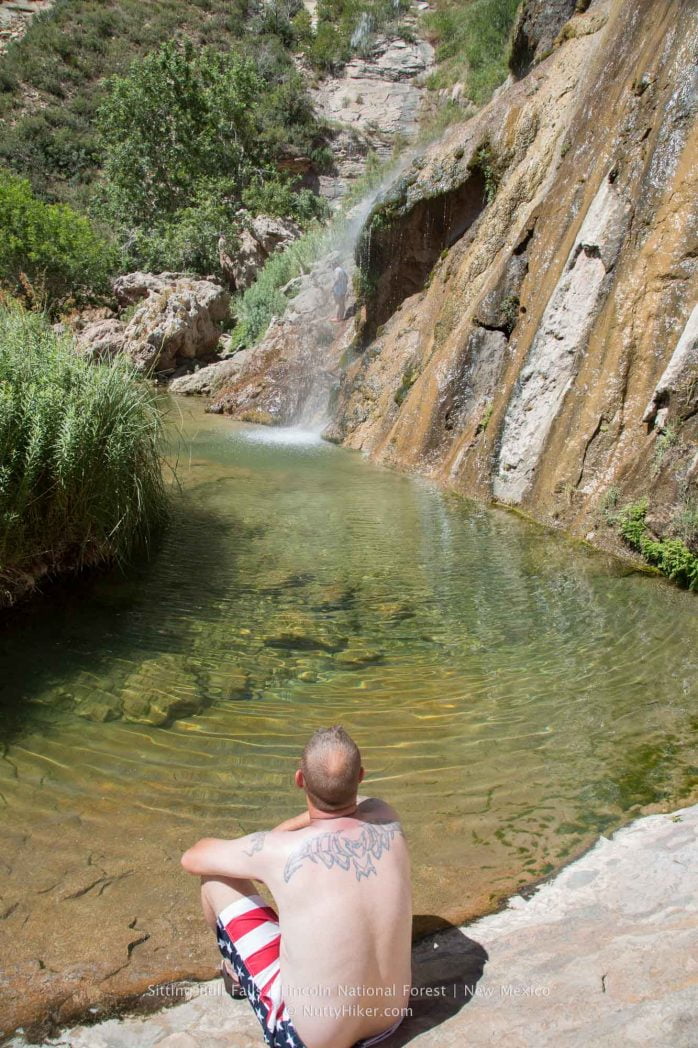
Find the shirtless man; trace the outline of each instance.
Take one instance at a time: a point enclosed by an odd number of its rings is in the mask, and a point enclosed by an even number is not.
[[[411,980],[411,896],[408,852],[396,812],[381,800],[358,797],[357,792],[364,773],[357,745],[340,726],[317,731],[306,744],[294,782],[305,791],[307,810],[268,832],[256,833],[233,840],[203,839],[182,856],[183,869],[202,878],[202,903],[206,922],[216,931],[224,968],[251,1003],[263,1027],[266,1043],[273,1048],[345,1048],[358,1044],[372,1046],[390,1035],[408,1011]],[[258,895],[252,879],[265,884],[276,901],[278,915]]]

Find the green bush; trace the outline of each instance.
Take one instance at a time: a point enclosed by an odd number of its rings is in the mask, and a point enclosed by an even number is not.
[[[34,197],[29,182],[0,170],[0,285],[11,292],[28,294],[54,311],[69,298],[80,304],[106,289],[115,261],[113,249],[95,231],[87,219],[79,215],[67,206],[45,204]]]
[[[190,46],[181,51],[172,44],[165,44],[157,51],[134,63],[126,76],[113,78],[98,117],[104,146],[104,174],[107,211],[117,222],[128,225],[149,225],[154,215],[170,214],[187,206],[202,183],[216,176],[232,197],[237,197],[265,159],[260,153],[258,124],[253,115],[263,84],[252,61],[207,50],[196,54]]]
[[[508,74],[508,59],[511,31],[520,0],[474,0],[465,6],[461,0],[436,0],[436,9],[425,17],[425,23],[436,45],[437,70],[429,80],[429,86],[434,89],[447,87],[459,81],[464,83],[467,96],[478,104],[486,102],[496,87],[504,81]]]
[[[137,544],[147,542],[164,519],[165,501],[161,464],[161,419],[152,389],[123,360],[107,366],[93,365],[76,354],[69,339],[55,335],[44,317],[11,304],[0,307],[0,603],[9,603],[25,577],[126,559]]]
[[[325,202],[308,191],[294,192],[290,177],[278,172],[277,162],[291,148],[305,152],[313,146],[318,127],[304,86],[296,71],[287,67],[289,58],[272,45],[251,59],[207,49],[198,51],[169,44],[133,64],[126,76],[113,78],[99,115],[104,147],[104,174],[94,212],[115,229],[124,247],[124,265],[185,269],[206,273],[218,273],[217,243],[219,230],[232,234],[237,210],[243,205],[255,213],[263,211],[295,218],[303,224],[328,213]]]
[[[365,55],[369,53],[377,32],[389,30],[400,33],[400,17],[409,7],[407,0],[319,0],[317,8],[317,30],[306,46],[307,57],[312,65],[321,72],[334,72],[355,53]]]
[[[4,54],[0,74],[0,161],[31,180],[34,190],[54,200],[72,202],[78,186],[91,183],[101,162],[94,119],[102,99],[105,78],[124,71],[132,60],[171,39],[190,40],[198,47],[210,42],[223,52],[244,35],[248,16],[248,0],[148,0],[146,20],[142,0],[58,0],[51,11],[35,17],[23,38],[12,43]],[[50,120],[43,119],[47,109],[51,111]]]
[[[625,506],[616,517],[621,535],[628,545],[642,554],[645,559],[674,581],[693,590],[698,590],[698,556],[694,555],[682,540],[676,538],[658,539],[653,537],[646,523],[648,504],[647,498],[636,503]]]

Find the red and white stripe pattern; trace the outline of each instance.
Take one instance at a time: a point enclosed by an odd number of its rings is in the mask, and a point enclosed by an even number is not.
[[[218,918],[258,990],[260,999],[266,1010],[265,1025],[273,1031],[279,1022],[289,1022],[289,1016],[282,998],[282,990],[280,978],[280,929],[277,913],[258,895],[242,898],[223,909]]]

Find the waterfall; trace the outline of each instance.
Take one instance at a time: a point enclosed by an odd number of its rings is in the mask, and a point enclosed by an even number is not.
[[[365,11],[361,14],[350,40],[351,49],[360,52],[358,53],[364,54],[371,35],[375,26],[375,20],[372,14]]]
[[[334,325],[327,315],[314,316],[303,332],[302,337],[306,352],[304,356],[305,366],[301,381],[303,392],[293,419],[293,426],[319,434],[331,422],[330,404],[333,391],[339,381],[339,361],[353,339],[353,324],[350,319],[341,325]],[[336,266],[341,266],[348,273],[350,290],[347,298],[351,301],[351,286],[356,267],[354,257],[357,243],[371,210],[386,191],[411,163],[414,156],[413,151],[406,151],[343,217],[336,220],[327,243],[326,251],[304,279],[308,287],[331,288],[331,274]],[[293,299],[288,308],[293,311]]]

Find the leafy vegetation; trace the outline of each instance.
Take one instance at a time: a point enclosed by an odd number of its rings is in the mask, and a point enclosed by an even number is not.
[[[324,213],[325,203],[307,190],[295,193],[276,167],[281,154],[293,145],[308,150],[317,127],[299,73],[287,70],[279,82],[270,84],[260,72],[259,63],[237,55],[165,44],[157,51],[133,63],[126,76],[114,78],[98,115],[104,147],[104,172],[99,209],[126,246],[125,265],[143,263],[156,268],[191,268],[214,273],[217,268],[217,230],[230,228],[242,203],[258,211],[267,209],[306,221]]]
[[[164,519],[165,500],[160,457],[161,419],[152,389],[122,360],[108,366],[94,366],[76,354],[69,339],[55,335],[45,318],[11,303],[0,306],[0,603],[8,603],[27,577],[127,558],[137,543],[147,542]]]
[[[141,0],[58,0],[51,12],[36,16],[24,37],[10,45],[0,67],[0,160],[31,179],[34,189],[53,200],[85,201],[83,189],[92,182],[101,160],[95,117],[103,98],[106,78],[124,71],[133,59],[155,50],[163,41],[189,39],[197,48],[214,43],[217,49],[225,52],[244,34],[248,5],[247,0],[150,0],[145,6]]]
[[[438,68],[430,78],[428,86],[434,90],[449,87],[458,82],[464,83],[466,96],[479,105],[486,102],[494,90],[507,78],[510,34],[520,0],[471,0],[465,5],[462,0],[436,0],[434,11],[425,17],[425,24],[435,45]]]
[[[497,156],[489,140],[485,139],[474,153],[468,168],[472,171],[479,171],[484,179],[486,203],[491,203],[496,195],[502,176],[504,164],[501,158]]]
[[[679,538],[659,539],[653,537],[646,523],[646,516],[648,509],[648,499],[643,499],[635,503],[625,506],[616,517],[621,535],[631,548],[637,550],[650,564],[654,565],[664,574],[681,585],[698,590],[698,558]]]
[[[280,316],[284,311],[288,301],[282,289],[292,280],[307,270],[330,245],[331,231],[315,225],[282,252],[272,255],[258,274],[257,279],[236,301],[233,308],[237,321],[233,334],[234,344],[240,347],[253,344],[266,330],[273,316]]]
[[[66,205],[49,205],[35,198],[28,182],[0,169],[0,287],[14,294],[20,294],[32,305],[44,305],[53,310],[68,303],[79,304],[105,288],[114,262],[114,255],[104,239],[96,233],[88,220]]]
[[[301,0],[150,0],[144,25],[142,4],[133,0],[60,0],[48,16],[35,18],[24,38],[12,45],[4,57],[0,87],[0,163],[31,180],[34,191],[47,200],[68,202],[114,236],[122,252],[120,264],[216,272],[218,231],[229,230],[236,210],[242,205],[255,210],[271,207],[303,222],[324,213],[325,203],[308,192],[293,193],[290,178],[281,172],[284,158],[307,154],[321,169],[328,161],[323,128],[315,116],[305,84],[292,59],[297,42],[291,20],[302,7]]]
[[[296,25],[306,25],[304,42],[308,59],[317,70],[324,72],[333,72],[350,59],[353,53],[368,55],[376,32],[399,29],[399,19],[409,7],[409,0],[319,0],[317,8],[317,28],[314,34],[309,28],[309,24],[300,15],[296,20]]]

